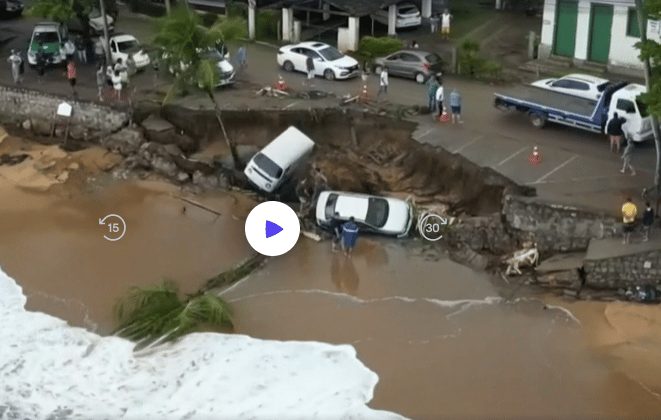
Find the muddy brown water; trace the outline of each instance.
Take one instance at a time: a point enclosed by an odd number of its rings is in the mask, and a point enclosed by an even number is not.
[[[352,260],[330,252],[329,244],[302,239],[293,251],[282,257],[270,259],[265,268],[223,292],[234,309],[237,332],[261,338],[284,340],[314,340],[355,345],[360,360],[381,377],[371,406],[417,418],[498,417],[560,417],[653,416],[661,411],[659,400],[610,366],[608,360],[590,350],[582,327],[561,310],[545,309],[542,303],[531,299],[503,302],[488,275],[465,268],[441,256],[431,259],[411,243],[363,237]],[[134,285],[151,285],[165,277],[175,279],[184,291],[195,290],[205,280],[251,253],[243,235],[243,219],[251,203],[228,195],[213,194],[196,198],[223,213],[217,216],[181,202],[176,189],[159,185],[120,184],[91,193],[34,195],[0,185],[4,203],[0,210],[0,265],[25,288],[29,308],[59,316],[74,324],[104,332],[112,330],[112,307],[117,297]],[[105,241],[97,219],[109,213],[121,214],[128,223],[127,237],[116,243]]]

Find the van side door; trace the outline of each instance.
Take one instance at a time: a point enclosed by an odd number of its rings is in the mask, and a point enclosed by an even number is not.
[[[626,98],[617,98],[615,105],[615,109],[618,114],[626,119],[626,122],[623,127],[626,137],[629,138],[629,133],[641,131],[642,127],[642,118],[638,112],[634,101]]]

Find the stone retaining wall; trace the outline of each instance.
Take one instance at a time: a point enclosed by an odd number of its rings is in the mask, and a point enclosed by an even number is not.
[[[45,119],[55,115],[58,105],[64,101],[73,106],[72,125],[79,125],[95,131],[108,132],[115,132],[127,124],[129,120],[129,115],[127,111],[93,103],[76,101],[44,93],[21,88],[0,86],[0,114],[3,118],[17,120],[29,118],[38,118]]]
[[[528,241],[535,241],[542,252],[564,252],[581,251],[587,249],[590,239],[595,238],[610,238],[619,234],[621,228],[617,219],[612,216],[583,209],[546,202],[538,198],[507,195],[504,199],[502,213],[509,231],[519,242]]]
[[[645,252],[629,255],[599,260],[586,260],[584,263],[584,269],[586,276],[585,286],[600,289],[613,289],[624,288],[629,286],[645,284],[653,284],[657,285],[661,284],[661,250],[654,250]]]

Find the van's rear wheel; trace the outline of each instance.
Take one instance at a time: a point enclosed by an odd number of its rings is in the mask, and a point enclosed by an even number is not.
[[[290,61],[285,61],[283,64],[283,69],[288,72],[292,72],[294,70],[294,66],[292,62]]]
[[[540,129],[544,127],[546,123],[546,118],[543,114],[539,113],[530,113],[529,116],[530,121],[533,126]]]

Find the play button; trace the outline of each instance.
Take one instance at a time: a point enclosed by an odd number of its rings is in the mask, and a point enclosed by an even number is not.
[[[245,231],[246,237],[249,243],[254,250],[263,255],[270,256],[277,256],[282,255],[292,249],[297,242],[300,234],[300,223],[297,215],[290,207],[283,203],[275,201],[270,201],[259,204],[249,214],[245,223]]]
[[[269,238],[276,235],[282,231],[284,231],[282,227],[268,220],[266,220],[265,233],[266,231],[266,238]]]

